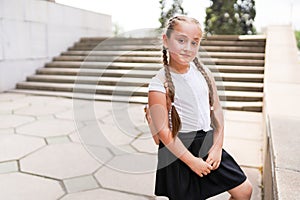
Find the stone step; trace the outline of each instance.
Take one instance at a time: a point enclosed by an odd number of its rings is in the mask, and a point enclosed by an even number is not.
[[[51,91],[35,90],[17,89],[13,89],[8,92],[22,93],[35,95],[54,96],[59,97],[63,97],[75,99],[94,100],[105,101],[124,102],[135,103],[139,103],[146,104],[148,100],[148,98],[147,97],[139,96],[135,96],[131,97],[123,96],[95,94],[81,93],[65,92]],[[262,108],[263,104],[262,102],[231,102],[229,101],[225,102],[221,101],[221,106],[222,104],[223,109],[232,110],[248,111],[257,112],[262,112]]]
[[[60,97],[65,97],[75,99],[80,99],[94,101],[94,100],[103,101],[126,102],[127,103],[139,103],[146,104],[148,100],[147,99],[149,98],[142,96],[123,96],[98,94],[80,93],[67,92],[53,91],[37,90],[17,89],[14,89],[9,92],[22,93],[37,95],[53,96]]]
[[[151,80],[150,78],[134,78],[126,77],[122,78],[118,77],[100,77],[102,78],[87,76],[78,76],[80,77],[74,76],[52,75],[33,75],[27,77],[27,81],[37,82],[41,82],[64,83],[74,83],[87,84],[96,85],[94,84],[103,85],[109,85],[132,86],[148,86],[148,85]],[[261,83],[237,82],[224,82],[216,81],[217,88],[219,89],[223,89],[231,91],[251,91],[262,92],[263,90],[263,84]]]
[[[125,51],[67,51],[60,54],[63,56],[119,56],[121,55],[143,57],[161,57],[162,55],[161,51],[133,51],[129,52]],[[232,58],[245,59],[264,60],[265,55],[263,54],[265,53],[252,53],[226,52],[199,52],[199,56],[202,57],[223,58]]]
[[[109,44],[110,45],[114,44],[116,45],[137,44],[135,45],[144,44],[161,44],[161,40],[158,36],[157,38],[152,37],[146,38],[148,37],[139,38],[135,38],[131,37],[131,38],[112,37],[108,38],[98,37],[93,37],[89,38],[85,37],[78,40],[80,41],[74,44],[88,44],[92,43],[96,44],[100,44],[100,43],[105,45]]]
[[[76,83],[72,84],[70,83],[54,83],[32,82],[19,82],[16,87],[19,89],[33,89],[37,90],[58,91],[70,92],[81,93],[88,93],[116,95],[135,96],[147,96],[148,88],[146,87],[123,86],[99,85],[78,84]]]
[[[83,56],[58,56],[60,57],[56,57],[52,60],[57,61],[84,61],[105,62],[121,62],[140,63],[162,63],[162,58],[158,57],[147,57],[117,56],[87,56],[89,57]],[[213,63],[223,65],[240,65],[242,64],[246,66],[264,66],[264,60],[260,60],[236,59],[211,58],[201,58],[201,61],[205,64],[209,63]]]
[[[231,52],[199,52],[199,56],[202,58],[203,57],[222,58],[231,59],[247,59],[260,60],[264,60],[265,56],[265,54],[263,53],[249,53]]]
[[[259,74],[241,73],[212,73],[216,81],[241,82],[250,82],[263,83],[264,76],[263,74]]]
[[[70,51],[160,51],[161,49],[161,45],[156,45],[158,46],[152,45],[124,45],[120,46],[115,45],[111,46],[103,46],[101,45],[94,48],[92,47],[71,47],[67,49]],[[200,49],[210,52],[245,52],[260,53],[264,53],[265,49],[265,47],[253,47],[233,46],[204,46],[199,48],[202,48]]]
[[[112,62],[81,62],[63,61],[52,61],[54,62],[47,63],[45,66],[48,68],[81,68],[88,69],[86,68],[95,69],[130,69],[149,70],[159,70],[162,66],[162,64],[158,63],[132,63]]]
[[[204,35],[203,40],[215,40],[234,41],[240,40],[253,41],[264,41],[266,40],[266,36],[264,35],[213,35],[209,36],[205,36]],[[145,37],[141,38],[131,37],[82,37],[80,40],[81,42],[98,41],[108,40],[120,42],[121,41],[140,41],[151,40],[156,39],[154,40],[159,40],[160,36],[155,37]]]
[[[59,75],[88,76],[95,76],[99,77],[103,76],[120,77],[132,77],[149,78],[153,77],[157,72],[158,71],[140,70],[134,70],[114,69],[89,69],[59,68],[39,68],[41,69],[37,69],[37,74]]]
[[[255,92],[263,92],[263,83],[245,82],[234,82],[220,81],[216,81],[216,85],[218,90],[235,91]]]
[[[244,47],[236,46],[238,47],[230,46],[206,46],[202,48],[208,52],[238,52],[259,53],[264,53],[265,51],[265,47]]]
[[[154,76],[157,72],[156,70],[146,70],[114,69],[92,69],[80,68],[82,69],[76,68],[39,68],[41,69],[37,69],[37,74],[60,75],[66,75],[95,76],[99,77],[100,76],[125,77],[131,77],[150,78]],[[263,74],[259,74],[237,73],[212,73],[217,81],[233,81],[240,82],[238,81],[245,82],[259,82],[259,83],[263,82],[263,78],[264,76]]]
[[[210,35],[212,36],[207,36],[202,39],[211,40],[217,40],[234,41],[240,40],[253,41],[264,41],[266,40],[266,36],[264,35]]]
[[[244,73],[259,74],[263,74],[264,72],[264,67],[262,66],[240,66],[222,65],[206,65],[212,72],[229,73]]]
[[[58,91],[71,92],[88,93],[103,94],[116,95],[143,96],[147,97],[148,93],[148,87],[120,86],[102,85],[98,85],[92,84],[94,85],[71,83],[55,83],[33,82],[19,82],[16,87],[18,89],[26,89]],[[218,89],[218,94],[221,101],[262,101],[263,93],[261,92],[256,92],[234,91],[219,91]]]
[[[124,56],[59,56],[53,58],[53,61],[85,61],[104,62],[118,62],[137,63],[162,63],[162,58],[158,57],[142,57]]]
[[[221,101],[222,108],[228,110],[244,111],[255,112],[262,112],[263,102],[260,101],[256,102],[239,102],[225,101]]]
[[[261,92],[237,91],[222,91],[218,90],[218,95],[220,99],[220,101],[233,101],[244,102],[242,101],[251,102],[261,102],[263,99],[263,93]]]
[[[94,51],[158,51],[162,49],[161,45],[132,45],[128,44],[130,45],[99,45],[95,47],[84,46],[76,47],[77,46],[70,47],[69,46],[68,51],[87,51],[85,50]]]
[[[127,69],[154,70],[158,70],[164,66],[160,63],[130,63],[112,62],[114,63],[106,62],[81,62],[61,61],[54,61],[46,64],[45,67],[50,68],[77,68],[104,69]],[[264,67],[260,66],[242,66],[220,65],[206,65],[211,71],[218,72],[240,73],[263,73],[264,69]]]
[[[251,46],[253,47],[258,46],[260,47],[265,46],[265,41],[243,41],[239,40],[233,41],[228,41],[210,40],[202,40],[200,44],[200,46]]]
[[[64,83],[75,83],[97,85],[95,84],[102,85],[111,85],[130,86],[148,86],[149,82],[150,82],[151,78],[145,78],[119,77],[105,77],[85,76],[73,76],[53,75],[33,75],[27,77],[27,81],[39,82],[43,82]]]
[[[162,56],[162,52],[160,51],[129,51],[131,52],[125,51],[65,51],[67,52],[62,52],[61,55],[68,56],[118,56],[122,55],[131,56],[135,56],[152,57],[160,57]]]
[[[146,45],[148,44],[157,45],[161,44],[161,41],[157,40],[151,40],[129,41],[123,40],[125,41],[117,41],[111,40],[107,39],[109,40],[100,41],[80,42],[76,42],[73,47],[89,47],[93,48],[97,46],[109,46],[116,45],[114,46],[131,45]],[[239,40],[233,41],[228,41],[208,40],[202,40],[200,44],[200,46],[249,46],[253,47],[260,46],[265,46],[265,42],[263,41],[243,41]]]

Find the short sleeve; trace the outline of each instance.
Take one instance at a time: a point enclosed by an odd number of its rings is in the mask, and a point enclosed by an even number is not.
[[[148,87],[148,91],[158,91],[164,93],[166,93],[166,91],[164,87],[163,83],[159,78],[155,76],[155,77],[152,78],[150,82]]]

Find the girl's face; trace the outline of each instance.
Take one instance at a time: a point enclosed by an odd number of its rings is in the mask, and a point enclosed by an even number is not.
[[[194,59],[198,52],[199,47],[202,34],[201,30],[199,26],[199,25],[189,22],[179,22],[174,28],[174,29],[171,33],[169,38],[165,35],[163,35],[163,39],[164,45],[169,50],[170,60],[170,65],[174,67],[174,65],[181,65],[187,66]]]

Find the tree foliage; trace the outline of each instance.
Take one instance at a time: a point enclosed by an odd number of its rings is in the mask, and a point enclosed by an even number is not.
[[[205,31],[209,34],[228,34],[241,35],[246,34],[250,35],[253,34],[257,34],[254,25],[253,25],[256,13],[255,6],[255,0],[211,0],[211,6],[206,9],[205,27]]]
[[[167,24],[168,19],[178,14],[186,14],[183,7],[182,6],[182,0],[173,0],[173,3],[172,3],[170,8],[168,9],[167,10],[166,5],[167,1],[165,0],[159,0],[159,2],[161,6],[161,14],[159,19],[160,25],[161,23],[160,28],[165,28]]]
[[[298,30],[299,31],[295,31],[295,35],[297,43],[297,46],[300,51],[300,31]]]

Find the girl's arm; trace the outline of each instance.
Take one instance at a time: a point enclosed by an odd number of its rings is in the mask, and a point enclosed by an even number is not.
[[[210,150],[209,155],[206,161],[207,162],[211,165],[213,166],[213,170],[218,168],[220,164],[221,160],[222,151],[224,136],[224,119],[222,107],[217,93],[217,89],[214,78],[209,69],[206,70],[210,78],[213,90],[213,94],[214,102],[213,106],[214,108],[212,112],[211,113],[211,117],[212,123],[214,127],[214,143],[211,149]]]
[[[217,93],[217,89],[215,81],[213,76],[210,71],[208,73],[212,84],[213,92],[214,103],[213,106],[214,108],[212,112],[211,111],[212,116],[211,119],[214,126],[214,146],[218,148],[222,148],[223,147],[224,133],[224,118],[222,106],[220,102],[219,97]]]
[[[166,105],[166,94],[161,92],[153,91],[149,91],[148,102],[151,121],[150,127],[152,134],[156,135],[157,133],[159,139],[172,153],[186,164],[196,173],[201,177],[206,174],[210,173],[212,166],[205,162],[200,158],[194,156],[190,153],[177,136],[173,138],[171,131],[168,125],[169,122],[168,117],[168,113]]]

